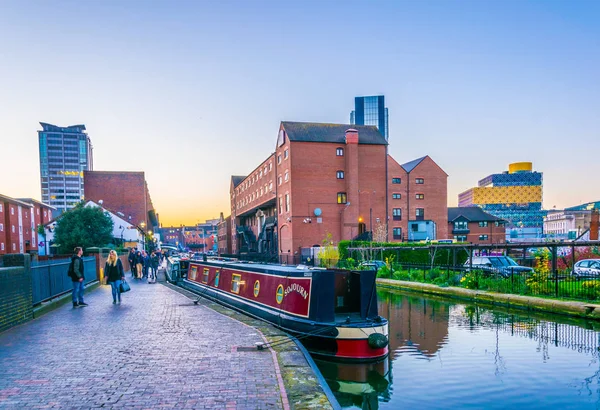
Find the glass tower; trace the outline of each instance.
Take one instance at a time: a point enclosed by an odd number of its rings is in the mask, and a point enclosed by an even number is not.
[[[38,131],[39,145],[41,190],[42,202],[57,208],[59,214],[74,207],[79,202],[84,199],[83,172],[93,170],[92,144],[87,134],[85,125],[76,125],[65,127],[61,127],[41,122],[42,130]]]
[[[543,185],[543,174],[532,170],[532,162],[510,163],[509,170],[499,174],[492,174],[479,181],[478,186],[461,193],[458,198],[459,207],[478,206],[486,212],[506,221],[506,241],[513,241],[534,240],[541,237],[543,228],[543,219],[548,212],[542,209]]]
[[[387,141],[389,136],[388,121],[388,110],[385,106],[384,95],[377,96],[355,97],[355,110],[350,113],[350,124],[357,125],[372,125],[376,126],[385,138]]]

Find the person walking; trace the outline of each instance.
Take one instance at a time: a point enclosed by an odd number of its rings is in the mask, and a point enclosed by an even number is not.
[[[136,254],[134,248],[131,248],[128,257],[128,261],[132,278],[136,278]]]
[[[72,280],[72,302],[74,308],[89,306],[84,301],[83,294],[84,296],[84,264],[82,258],[83,251],[81,247],[75,247],[69,268],[69,275]]]
[[[113,301],[113,304],[121,304],[121,294],[120,289],[121,283],[125,280],[125,276],[123,266],[121,260],[118,258],[115,250],[111,250],[105,265],[105,273],[107,277],[107,282],[111,285]]]
[[[143,278],[147,278],[148,274],[148,270],[150,263],[150,259],[146,251],[142,251],[143,267]]]
[[[143,268],[143,258],[141,252],[138,250],[136,253],[135,261],[136,271],[136,279],[141,279]]]
[[[157,279],[157,275],[159,264],[159,257],[156,252],[153,251],[151,254],[150,261],[150,273],[152,276],[151,281],[149,277],[149,282],[155,283]]]

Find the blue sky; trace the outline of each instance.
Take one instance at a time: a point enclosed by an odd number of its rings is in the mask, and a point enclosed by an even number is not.
[[[15,197],[40,197],[37,133],[40,121],[61,125],[85,123],[94,145],[96,170],[145,170],[153,202],[164,224],[194,223],[229,212],[229,176],[247,174],[273,151],[280,120],[348,123],[355,96],[384,94],[390,113],[390,154],[401,163],[428,154],[449,174],[449,205],[456,205],[457,194],[473,186],[484,176],[505,170],[510,162],[533,161],[535,170],[544,172],[544,207],[557,208],[600,199],[599,169],[600,135],[600,2],[584,1],[367,1],[172,1],[96,1],[0,1],[0,141],[4,155],[0,164],[0,193]]]

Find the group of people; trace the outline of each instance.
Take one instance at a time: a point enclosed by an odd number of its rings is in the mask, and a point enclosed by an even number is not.
[[[148,278],[150,273],[150,279],[155,280],[158,270],[158,268],[162,263],[164,257],[162,253],[153,251],[149,256],[145,251],[136,251],[135,249],[131,249],[128,257],[132,278],[140,280],[144,278]]]
[[[150,274],[155,282],[159,266],[161,265],[165,256],[160,251],[156,252],[154,251],[149,255],[144,251],[137,251],[132,248],[128,256],[128,260],[133,278],[139,279],[146,278]],[[71,279],[73,284],[72,293],[72,298],[73,308],[89,306],[83,300],[85,286],[84,265],[82,257],[84,250],[80,247],[76,247],[69,266],[68,274]],[[111,285],[113,304],[121,304],[121,286],[125,279],[125,273],[123,265],[115,250],[111,250],[106,261],[104,270],[107,283]]]

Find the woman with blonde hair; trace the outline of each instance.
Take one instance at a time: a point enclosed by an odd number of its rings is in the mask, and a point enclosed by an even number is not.
[[[111,250],[105,265],[105,274],[107,277],[107,281],[111,286],[112,290],[113,304],[121,303],[121,297],[120,286],[122,282],[125,278],[123,267],[121,260],[118,258],[115,250]]]

